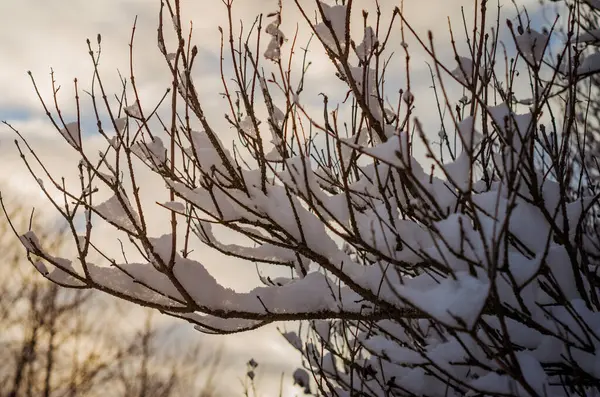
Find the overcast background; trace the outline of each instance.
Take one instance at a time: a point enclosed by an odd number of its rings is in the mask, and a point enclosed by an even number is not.
[[[27,137],[55,175],[62,175],[75,182],[78,158],[75,153],[50,126],[34,92],[27,71],[31,71],[40,85],[43,95],[50,99],[50,68],[55,71],[58,84],[62,85],[61,101],[67,114],[73,114],[72,82],[78,76],[81,88],[89,87],[92,69],[85,38],[95,39],[98,33],[102,34],[103,57],[100,66],[110,91],[118,92],[119,83],[117,69],[128,75],[128,48],[133,20],[137,16],[134,68],[142,97],[150,107],[171,83],[156,43],[159,0],[0,0],[0,119],[9,122]],[[226,25],[226,9],[221,0],[182,0],[184,19],[193,23],[199,54],[194,80],[204,99],[204,105],[214,124],[223,128],[222,139],[227,142],[233,136],[222,120],[222,102],[217,94],[221,91],[219,71],[219,25]],[[184,324],[180,332],[181,338],[204,338],[211,347],[223,343],[228,367],[227,387],[236,386],[236,377],[243,377],[246,361],[253,357],[266,368],[266,375],[265,392],[277,381],[280,371],[291,372],[300,360],[271,327],[246,334],[222,337],[203,336]],[[454,67],[450,51],[447,16],[454,23],[460,49],[465,46],[460,14],[462,5],[468,18],[472,15],[473,0],[406,0],[405,5],[406,16],[418,32],[433,31],[441,57]],[[3,124],[0,128],[0,176],[6,197],[27,197],[27,204],[46,214],[53,213],[41,195],[38,187],[19,159],[13,143],[15,135]],[[346,94],[331,73],[332,69],[319,44],[313,41],[309,58],[312,63],[307,82],[308,88],[301,99],[310,106],[318,107],[320,99],[316,94],[323,92],[336,99]],[[202,260],[222,283],[239,290],[249,290],[257,280],[254,266],[220,258],[214,253],[201,251]],[[413,91],[417,100],[417,114],[423,117],[426,126],[435,127],[436,110],[433,106],[429,75],[424,54],[413,47]],[[257,14],[275,11],[277,2],[273,0],[237,0],[234,5],[234,20],[243,19],[248,27]],[[289,36],[300,26],[299,44],[307,43],[308,33],[293,1],[284,0],[284,21],[281,29]],[[102,147],[101,139],[93,132],[93,115],[83,113],[87,147]],[[163,184],[153,182],[151,176],[144,174],[142,181],[148,200],[152,201],[155,194],[160,194]],[[373,0],[356,0],[354,15],[360,17],[359,9],[368,8],[373,16]],[[398,88],[404,88],[404,72],[399,67],[396,73],[392,72],[390,81]],[[381,0],[385,22],[392,14],[387,12],[400,2]],[[530,13],[542,20],[535,1],[527,0]],[[397,25],[392,34],[398,44],[400,32]],[[303,0],[302,4],[313,10],[313,0]],[[155,224],[160,229],[162,220],[158,215]],[[361,24],[355,24],[355,31],[361,32]]]

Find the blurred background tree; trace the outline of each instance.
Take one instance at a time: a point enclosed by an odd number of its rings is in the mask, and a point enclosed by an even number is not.
[[[89,290],[68,290],[48,282],[33,268],[23,263],[22,248],[16,242],[7,222],[0,223],[0,247],[4,259],[0,272],[0,397],[42,396],[46,397],[113,396],[167,397],[186,396],[210,397],[219,395],[215,387],[220,354],[205,354],[199,344],[185,345],[185,350],[169,342],[171,330],[160,327],[153,319],[150,311],[136,308]],[[56,254],[66,245],[63,234],[49,229],[43,238]],[[128,330],[123,318],[146,316],[141,328]],[[19,208],[11,216],[26,225],[30,218]],[[165,343],[171,347],[165,349]]]

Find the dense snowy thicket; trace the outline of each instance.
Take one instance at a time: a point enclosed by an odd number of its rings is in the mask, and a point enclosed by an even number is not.
[[[309,57],[283,22],[281,9],[260,20],[238,40],[231,15],[222,53],[230,53],[231,74],[224,74],[223,91],[230,107],[226,120],[239,136],[233,146],[223,141],[205,111],[191,76],[198,51],[189,41],[178,0],[165,1],[160,11],[159,48],[173,77],[172,90],[164,97],[170,118],[159,117],[154,107],[145,107],[132,78],[128,101],[114,105],[106,98],[94,51],[94,109],[103,108],[110,116],[109,126],[98,117],[98,132],[107,139],[107,148],[96,163],[86,152],[80,121],[64,120],[60,112],[50,118],[67,143],[81,154],[79,191],[66,189],[60,180],[46,174],[22,136],[17,148],[51,201],[56,188],[64,195],[64,202],[54,202],[70,225],[78,249],[70,259],[48,255],[32,229],[20,237],[35,267],[50,280],[65,287],[97,289],[187,320],[204,332],[239,332],[284,320],[309,320],[300,331],[283,334],[302,354],[313,381],[303,369],[294,374],[297,383],[325,396],[455,396],[474,395],[531,396],[600,395],[599,252],[596,174],[583,138],[587,120],[580,105],[589,99],[580,85],[600,69],[600,53],[588,50],[597,37],[580,29],[581,12],[593,13],[600,5],[593,1],[570,3],[545,28],[533,26],[526,11],[519,7],[498,16],[499,8],[484,0],[473,2],[476,10],[449,31],[450,40],[418,37],[399,7],[390,15],[362,13],[349,1],[335,5],[317,2],[311,7],[295,3],[337,72],[332,77],[345,82],[348,97],[333,105],[323,93],[321,109],[314,113],[304,92]],[[254,263],[290,269],[289,278],[262,277],[263,285],[242,294],[219,284],[189,247],[192,237],[216,251]],[[429,113],[440,116],[441,132],[425,131],[413,114],[418,100],[411,90],[411,50],[429,54],[436,106]],[[147,261],[137,264],[106,257],[107,264],[92,263],[94,223],[99,216],[129,237]],[[141,162],[164,180],[166,200],[158,206],[143,208],[134,169]],[[144,213],[161,209],[173,213],[161,236],[149,235]],[[438,53],[440,46],[452,45],[456,62],[446,62]],[[218,227],[239,234],[238,245],[219,238]],[[394,50],[405,58],[402,68],[386,68]],[[362,37],[351,36],[351,19],[365,24]],[[172,19],[177,41],[166,40],[162,30]],[[395,72],[403,82],[399,92],[387,82]],[[428,167],[414,160],[418,150],[425,151]],[[94,197],[108,188],[113,196],[100,203]],[[73,219],[84,212],[85,228],[77,228]]]

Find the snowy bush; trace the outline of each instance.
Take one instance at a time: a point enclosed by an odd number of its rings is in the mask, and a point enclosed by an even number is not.
[[[107,99],[98,66],[98,56],[89,45],[95,68],[91,99],[95,109],[104,108],[110,117],[108,125],[96,111],[99,133],[106,138],[106,148],[96,162],[85,150],[80,120],[65,120],[60,112],[49,116],[68,144],[81,155],[79,190],[75,190],[48,174],[22,135],[17,146],[33,176],[70,225],[77,248],[71,259],[48,255],[32,229],[20,237],[36,268],[50,280],[66,287],[97,289],[186,320],[203,332],[230,333],[248,330],[278,321],[307,320],[299,331],[282,333],[303,355],[306,369],[315,376],[310,386],[304,369],[293,374],[297,384],[324,396],[451,396],[478,395],[529,396],[600,395],[599,249],[595,171],[581,139],[587,120],[579,105],[590,99],[580,87],[600,68],[600,53],[584,51],[577,18],[597,5],[590,1],[565,8],[545,27],[535,26],[522,7],[502,15],[485,0],[475,2],[475,10],[444,38],[420,37],[398,7],[389,15],[362,13],[351,3],[295,5],[320,43],[310,47],[324,49],[348,95],[334,102],[324,92],[320,111],[311,111],[306,71],[310,60],[279,11],[262,18],[237,40],[232,18],[223,34],[222,54],[230,53],[231,74],[223,69],[223,91],[229,107],[226,121],[238,133],[234,145],[227,144],[207,114],[191,76],[198,51],[190,42],[177,0],[166,0],[160,12],[159,48],[173,77],[172,88],[159,105],[145,106],[132,77],[115,104]],[[289,268],[288,277],[261,276],[264,285],[240,293],[219,284],[190,248],[192,238],[224,254],[268,267]],[[415,115],[418,99],[411,89],[412,50],[428,53],[436,106],[426,111],[439,118],[440,131],[428,131]],[[105,257],[106,264],[92,263],[94,225],[101,218],[127,237],[145,259],[139,263]],[[165,181],[165,201],[151,207],[143,204],[135,170],[142,164]],[[171,212],[162,235],[151,235],[145,221],[147,211]],[[169,42],[163,30],[172,18],[176,39]],[[405,56],[393,69],[387,61],[394,52]],[[223,229],[238,236],[235,242],[219,237]],[[440,54],[440,47],[452,48],[450,62]],[[350,34],[356,20],[364,35]],[[395,88],[389,76],[396,74],[403,82]],[[99,202],[96,197],[109,191],[111,196]],[[83,213],[84,226],[75,225]]]

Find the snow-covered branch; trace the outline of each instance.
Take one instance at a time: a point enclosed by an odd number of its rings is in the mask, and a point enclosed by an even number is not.
[[[574,27],[579,13],[572,11],[538,31],[526,14],[500,16],[487,9],[487,1],[475,1],[477,18],[459,29],[471,34],[463,47],[457,30],[450,25],[450,42],[441,45],[431,36],[421,37],[401,9],[393,9],[387,26],[378,7],[374,18],[364,11],[360,20],[350,1],[334,5],[318,1],[313,8],[295,1],[306,25],[333,66],[337,83],[347,91],[341,98],[323,91],[319,106],[306,90],[310,83],[308,52],[289,31],[282,9],[256,21],[246,39],[236,39],[231,2],[227,2],[228,28],[221,30],[222,80],[227,116],[220,123],[209,115],[192,78],[199,53],[184,30],[179,0],[166,1],[160,10],[159,47],[172,78],[171,87],[156,106],[146,107],[131,75],[116,103],[109,102],[98,67],[99,55],[90,48],[95,74],[90,93],[99,132],[107,142],[97,161],[87,153],[80,120],[63,120],[55,91],[56,116],[39,96],[58,132],[80,156],[80,189],[73,189],[47,171],[22,135],[17,145],[30,172],[69,225],[78,248],[70,259],[50,256],[31,230],[20,237],[36,268],[54,283],[73,288],[94,288],[191,322],[204,332],[238,333],[278,321],[311,320],[308,330],[284,335],[304,355],[320,393],[330,395],[596,395],[600,381],[596,353],[600,345],[598,266],[600,255],[596,215],[598,195],[586,145],[576,144],[586,122],[572,105],[587,101],[580,88],[596,71],[593,54],[583,59],[577,46],[558,38],[559,26]],[[218,282],[202,254],[210,249],[261,267],[261,284],[246,292],[234,291]],[[411,51],[429,56],[434,100],[430,112],[439,114],[439,124],[415,117],[420,101],[412,74]],[[143,261],[115,260],[94,244],[96,224],[101,218],[129,240]],[[150,171],[166,186],[160,203],[145,204],[138,170]],[[157,236],[148,225],[148,213],[163,210],[169,219]],[[173,20],[176,39],[171,43],[163,32],[167,20]],[[99,109],[110,115],[110,133],[104,128]],[[407,56],[400,63],[389,60],[398,49]],[[404,69],[397,84],[387,76]],[[86,221],[83,229],[74,223],[80,213]],[[233,130],[236,135],[231,145],[224,137]],[[263,269],[273,269],[286,277],[272,276]],[[592,41],[589,31],[579,42]],[[99,253],[105,264],[90,258]],[[363,26],[355,38],[354,27]]]

